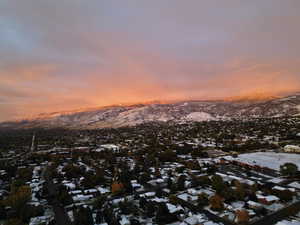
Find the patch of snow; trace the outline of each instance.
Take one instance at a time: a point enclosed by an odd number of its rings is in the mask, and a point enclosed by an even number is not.
[[[240,154],[237,159],[230,156],[226,156],[225,159],[238,161],[252,165],[256,165],[264,167],[267,167],[276,170],[280,171],[280,166],[286,163],[293,163],[297,165],[300,169],[300,155],[298,154],[281,153],[265,152],[254,152],[256,153]]]
[[[206,222],[205,221],[204,225],[219,225],[217,223],[210,221]]]
[[[296,221],[292,221],[285,220],[281,221],[275,224],[278,225],[300,225],[300,222]]]

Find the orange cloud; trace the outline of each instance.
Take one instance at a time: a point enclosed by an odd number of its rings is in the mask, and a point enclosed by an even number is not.
[[[295,67],[296,62],[258,62],[248,59],[229,61],[219,65],[196,61],[150,53],[139,46],[133,47],[129,42],[127,46],[114,46],[113,41],[106,45],[106,57],[93,66],[79,65],[70,65],[40,64],[16,67],[0,71],[1,78],[0,91],[2,95],[1,106],[5,110],[0,110],[0,120],[9,119],[42,113],[124,103],[133,103],[158,100],[207,99],[223,98],[229,96],[246,95],[253,93],[267,93],[271,95],[300,90],[300,78],[297,74],[299,68]],[[102,49],[95,49],[95,56]]]

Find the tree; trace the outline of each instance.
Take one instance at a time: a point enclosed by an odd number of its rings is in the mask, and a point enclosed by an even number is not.
[[[166,203],[162,203],[164,202],[160,203],[159,204],[156,216],[156,220],[158,224],[165,224],[172,223],[176,217],[174,218],[175,217],[171,214],[170,213],[166,205]]]
[[[131,183],[131,180],[129,179],[120,179],[124,181],[122,182],[124,186],[125,192],[128,193],[132,193],[133,191],[133,187]]]
[[[107,197],[105,195],[101,195],[95,199],[93,203],[93,207],[97,209],[102,209],[104,204],[105,204]]]
[[[167,182],[167,188],[170,189],[171,189],[171,188],[173,184],[173,180],[172,182],[171,176],[169,176]]]
[[[178,179],[177,184],[177,188],[179,191],[183,191],[185,189],[185,185],[186,177],[185,175],[181,175]]]
[[[217,175],[214,175],[211,180],[212,180],[212,185],[213,189],[215,189],[218,194],[221,194],[224,190],[226,187],[226,186],[221,176]]]
[[[162,188],[158,187],[156,187],[155,190],[156,196],[160,198],[164,195],[163,194]]]
[[[224,208],[223,198],[217,194],[213,196],[209,199],[211,209],[217,211],[222,211]]]
[[[15,219],[10,219],[5,222],[4,225],[24,225],[26,224],[21,221],[22,220],[17,219],[13,218]]]
[[[199,177],[198,178],[198,179],[202,186],[207,186],[211,184],[211,181],[209,177],[207,176],[201,176]]]
[[[298,169],[297,165],[296,165],[292,163],[286,163],[280,166],[280,171],[283,176],[293,176],[297,174],[298,170]]]
[[[4,207],[1,203],[0,206],[0,220],[2,220],[6,219],[6,212]]]
[[[294,196],[293,192],[292,192],[289,190],[285,190],[281,191],[277,191],[276,193],[276,197],[277,196],[279,197],[281,201],[286,202],[287,202],[292,200]]]
[[[176,152],[173,151],[169,149],[160,153],[159,158],[161,162],[166,162],[170,161],[168,162],[176,161],[177,157],[177,156]]]
[[[179,204],[179,203],[178,199],[176,195],[170,195],[169,198],[170,203],[175,205]]]
[[[236,193],[236,197],[237,199],[242,201],[243,200],[244,200],[246,194],[245,189],[243,185],[244,184],[241,184],[238,180],[234,180],[236,181],[234,182],[236,187],[235,191]]]
[[[131,225],[140,225],[141,223],[140,224],[139,220],[135,219],[131,219],[130,222]]]
[[[23,219],[21,220],[27,223],[29,223],[30,219],[30,218],[40,216],[42,216],[44,212],[43,208],[44,207],[40,206],[27,205],[20,210],[20,216],[19,214],[20,219]]]
[[[81,169],[81,168],[72,164],[69,164],[65,166],[62,171],[65,172],[65,175],[68,179],[77,178],[83,175],[84,175],[84,173]]]
[[[103,212],[103,216],[106,223],[111,224],[114,217],[113,211],[112,207],[106,207]]]
[[[135,212],[135,210],[136,210],[134,205],[133,203],[129,201],[125,198],[125,201],[121,201],[119,204],[119,208],[124,215],[128,215]]]
[[[5,205],[12,207],[13,211],[14,209],[18,215],[19,215],[23,207],[25,207],[26,203],[30,200],[31,196],[31,188],[28,186],[21,186],[12,192],[5,201],[4,200]]]
[[[22,180],[26,182],[32,178],[32,170],[33,172],[32,168],[28,167],[29,168],[23,168],[18,170],[17,175],[18,179]]]
[[[149,203],[148,201],[146,205],[145,206],[146,210],[145,213],[146,211],[146,216],[150,218],[154,216],[155,210],[155,206],[153,202],[151,200]]]
[[[71,196],[68,191],[66,186],[62,185],[60,185],[58,189],[58,193],[57,198],[61,204],[62,203],[63,205],[67,205],[72,203],[72,201],[73,201]]]
[[[79,209],[75,211],[74,218],[74,225],[91,225],[95,224],[93,222],[92,212],[89,207],[85,208],[86,207],[80,207]]]
[[[102,223],[104,219],[103,215],[101,211],[97,211],[95,220],[97,221],[94,221],[98,224],[101,224]]]
[[[124,190],[124,184],[120,182],[116,181],[114,181],[111,186],[111,192],[115,195],[117,195],[123,192],[124,192],[125,188]]]
[[[208,197],[205,193],[201,193],[198,197],[197,201],[198,207],[203,208],[203,207],[208,205],[209,201]]]
[[[250,219],[248,211],[244,210],[237,210],[236,213],[237,219],[237,223],[240,224],[248,224],[248,223]]]
[[[198,177],[194,175],[191,175],[191,186],[193,187],[197,187],[201,185],[201,182],[199,178],[198,180]]]
[[[143,172],[145,173],[142,173],[139,179],[140,183],[144,185],[145,184],[151,179],[149,173]]]

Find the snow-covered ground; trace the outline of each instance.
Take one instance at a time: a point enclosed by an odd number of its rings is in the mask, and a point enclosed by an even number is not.
[[[250,164],[251,165],[257,165],[265,167],[268,167],[275,170],[279,170],[281,165],[288,162],[296,164],[300,170],[300,154],[279,153],[271,152],[254,152],[256,153],[242,154],[237,157],[239,158],[234,158],[230,156],[225,157],[225,158],[230,160],[234,160]]]
[[[300,225],[300,222],[298,221],[293,221],[295,220],[292,221],[284,220],[279,222],[275,225]]]
[[[203,112],[193,112],[189,114],[183,119],[191,121],[199,121],[197,122],[206,121],[215,120],[215,118],[211,115],[207,113]]]

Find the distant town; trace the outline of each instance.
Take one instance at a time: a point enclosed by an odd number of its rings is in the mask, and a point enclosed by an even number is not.
[[[300,222],[300,117],[279,117],[277,118],[254,118],[247,120],[213,121],[177,123],[157,122],[143,124],[132,127],[112,128],[86,130],[74,129],[4,129],[0,131],[0,225],[9,225],[148,225],[152,224],[165,225],[232,225],[236,224],[267,225],[296,225]]]

